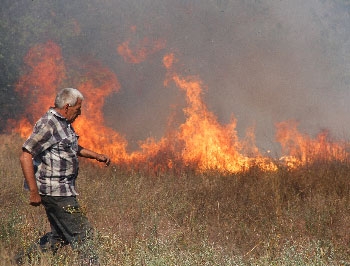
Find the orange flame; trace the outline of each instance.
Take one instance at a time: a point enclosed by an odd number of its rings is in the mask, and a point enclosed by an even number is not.
[[[315,139],[313,139],[306,135],[299,132],[297,128],[297,123],[294,121],[286,121],[275,124],[277,127],[276,140],[281,143],[283,155],[281,160],[286,162],[289,167],[294,168],[298,166],[317,161],[330,161],[334,160],[341,161],[345,161],[349,158],[349,154],[346,150],[346,143],[332,142],[327,131],[320,132]]]
[[[117,51],[124,59],[125,62],[137,64],[142,62],[146,60],[148,56],[149,56],[164,48],[166,41],[161,39],[157,40],[150,40],[150,39],[146,37],[141,40],[141,41],[136,40],[130,41],[132,40],[128,40],[124,42],[118,46]],[[136,31],[136,27],[132,27],[132,29],[131,29],[133,33]],[[133,43],[134,49],[130,48],[131,47]]]
[[[182,77],[170,70],[175,60],[174,54],[168,54],[163,58],[163,62],[168,71],[166,83],[173,81],[177,87],[185,92],[188,105],[184,110],[186,117],[185,123],[180,126],[178,130],[171,131],[157,143],[154,139],[150,138],[141,145],[142,149],[142,154],[138,153],[138,159],[148,160],[149,165],[156,169],[162,169],[177,167],[189,166],[196,169],[201,172],[210,170],[214,170],[231,173],[243,171],[254,165],[266,170],[275,170],[276,166],[267,158],[263,158],[257,153],[254,159],[249,158],[241,154],[242,146],[238,139],[236,131],[236,122],[235,118],[228,126],[223,126],[218,123],[216,117],[208,110],[201,97],[202,91],[202,84],[196,77]]]
[[[43,45],[42,44],[34,46],[28,53],[24,59],[24,61],[30,70],[20,78],[16,86],[15,90],[21,93],[24,99],[26,99],[26,115],[19,123],[18,127],[15,128],[15,131],[20,132],[22,137],[26,137],[30,134],[29,125],[40,117],[43,109],[48,109],[52,104],[56,89],[61,82],[65,77],[65,68],[61,53],[61,50],[59,46],[53,42],[50,41]]]
[[[105,98],[113,92],[117,92],[119,90],[120,86],[116,76],[108,69],[104,67],[98,62],[95,62],[87,66],[83,74],[84,78],[84,82],[79,85],[78,88],[84,95],[87,100],[83,103],[83,115],[73,123],[76,131],[84,133],[79,140],[80,144],[85,147],[92,147],[96,152],[103,153],[107,153],[112,156],[115,162],[123,161],[127,159],[126,148],[128,142],[112,129],[104,126],[104,119],[102,109],[104,105]]]
[[[181,90],[185,91],[188,107],[183,110],[186,116],[186,122],[179,128],[178,137],[184,144],[182,152],[182,157],[185,163],[190,164],[196,163],[200,171],[211,170],[217,170],[225,172],[237,172],[245,170],[252,166],[253,162],[250,158],[241,154],[243,147],[237,136],[235,119],[229,124],[225,126],[220,125],[213,113],[209,112],[201,97],[202,91],[202,85],[201,81],[194,77],[181,77],[174,72],[172,79]],[[166,67],[171,67],[174,57],[168,55],[163,61]],[[267,169],[272,170],[276,168],[271,162],[266,165]]]
[[[74,124],[77,132],[87,132],[80,139],[80,145],[88,147],[93,147],[98,152],[108,151],[114,158],[116,162],[126,158],[126,141],[116,132],[104,126],[104,122],[102,110],[105,98],[114,91],[118,91],[120,87],[119,83],[114,73],[97,62],[94,61],[84,67],[78,66],[80,73],[75,73],[80,79],[75,83],[81,83],[77,87],[83,94],[87,100],[83,105],[83,114]],[[33,123],[42,115],[43,111],[48,109],[53,103],[57,88],[63,83],[66,73],[60,48],[53,41],[48,43],[36,46],[31,49],[25,59],[25,61],[29,68],[28,72],[19,80],[16,90],[28,98],[28,105],[26,109],[26,117],[20,120],[14,128],[14,132],[19,132],[24,138],[29,136],[32,130]],[[88,135],[87,139],[85,135]]]
[[[262,156],[255,144],[254,129],[249,129],[244,140],[238,138],[236,127],[237,122],[235,118],[227,125],[221,125],[214,114],[209,111],[202,98],[202,91],[203,85],[198,77],[190,76],[182,76],[174,71],[174,65],[177,61],[173,53],[164,56],[163,63],[167,70],[164,87],[172,83],[185,94],[187,105],[183,110],[185,117],[185,122],[173,130],[171,123],[167,132],[159,141],[149,138],[140,143],[140,150],[130,153],[126,152],[128,143],[119,133],[104,125],[103,108],[106,96],[119,91],[120,85],[116,75],[109,69],[97,61],[81,63],[70,61],[68,73],[66,69],[59,46],[52,42],[33,47],[25,58],[25,62],[28,67],[28,72],[20,78],[16,88],[28,101],[25,117],[13,125],[15,131],[21,133],[22,137],[27,137],[31,132],[33,124],[52,103],[56,93],[56,89],[66,84],[74,84],[84,95],[86,99],[83,104],[82,116],[75,122],[74,126],[80,137],[79,141],[82,146],[110,155],[114,163],[136,169],[145,169],[156,172],[170,170],[179,171],[190,168],[200,172],[211,170],[227,173],[232,173],[244,171],[256,166],[263,170],[274,171],[278,167],[270,158]],[[327,132],[320,133],[315,140],[298,132],[296,122],[289,121],[277,124],[276,140],[281,143],[284,163],[291,168],[321,159],[326,160],[333,159],[344,160],[349,156],[342,144],[330,142]],[[126,57],[128,62],[136,63],[146,59],[143,52],[134,52],[130,51]],[[160,47],[155,44],[155,48],[146,51],[153,51]]]

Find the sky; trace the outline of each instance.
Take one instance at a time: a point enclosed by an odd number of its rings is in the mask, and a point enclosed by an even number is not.
[[[174,86],[165,86],[166,72],[162,60],[166,54],[174,53],[176,58],[176,72],[183,76],[193,76],[202,82],[203,101],[221,124],[228,124],[232,118],[237,119],[237,133],[243,137],[248,128],[254,127],[257,146],[263,151],[279,149],[275,139],[275,123],[291,120],[297,121],[301,132],[313,136],[326,128],[335,138],[348,139],[350,135],[349,101],[350,67],[350,2],[345,0],[192,0],[135,0],[121,1],[117,0],[61,1],[51,6],[51,1],[32,0],[24,21],[18,16],[20,23],[19,31],[28,32],[28,23],[38,24],[33,43],[45,42],[50,37],[61,46],[64,57],[80,56],[85,58],[90,57],[100,61],[115,73],[120,84],[119,91],[109,95],[103,108],[106,124],[126,137],[131,149],[136,149],[138,141],[151,137],[159,138],[164,135],[169,117],[175,112],[179,122],[183,119],[182,108],[186,105],[184,93]],[[63,39],[52,37],[45,27],[48,17],[51,22],[47,29],[70,25],[74,30],[73,36]],[[146,55],[138,59],[122,55],[126,43],[134,52],[143,49]],[[9,11],[14,21],[21,12],[21,4]]]

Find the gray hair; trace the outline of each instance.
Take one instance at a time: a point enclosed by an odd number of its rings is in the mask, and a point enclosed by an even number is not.
[[[58,108],[62,108],[67,104],[69,104],[69,106],[74,106],[77,102],[78,98],[79,99],[83,100],[84,98],[81,92],[78,90],[74,88],[65,88],[63,89],[57,93],[57,95],[55,99],[55,107]]]

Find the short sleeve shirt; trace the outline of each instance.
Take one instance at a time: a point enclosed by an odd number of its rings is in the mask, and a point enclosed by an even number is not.
[[[74,196],[78,194],[75,189],[75,181],[78,174],[79,163],[78,162],[78,136],[75,132],[71,124],[62,116],[52,108],[42,117],[41,117],[35,125],[31,135],[21,147],[29,152],[33,156],[33,160],[36,180],[40,194],[54,196]]]

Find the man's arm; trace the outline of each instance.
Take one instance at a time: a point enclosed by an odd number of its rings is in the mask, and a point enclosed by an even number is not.
[[[95,159],[100,162],[104,162],[107,167],[110,163],[110,158],[107,156],[103,154],[99,154],[95,152],[84,148],[85,147],[79,146],[78,155],[82,157],[93,159]]]
[[[32,156],[28,151],[24,150],[23,151],[20,157],[20,161],[24,177],[29,187],[30,195],[30,205],[36,206],[40,205],[41,202],[41,198],[39,194],[38,189],[36,182],[33,165]]]

